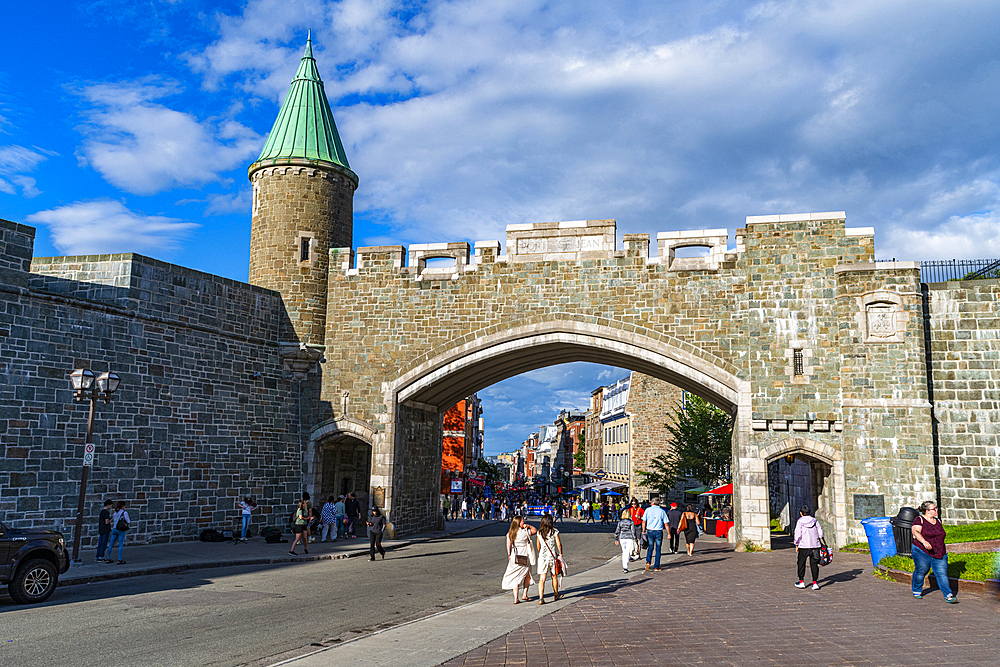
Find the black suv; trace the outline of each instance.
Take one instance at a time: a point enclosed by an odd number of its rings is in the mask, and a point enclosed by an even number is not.
[[[56,588],[59,574],[66,572],[70,565],[62,534],[56,531],[33,529],[14,529],[0,521],[0,584],[7,584],[9,594],[14,601],[21,604],[38,603],[48,599]]]

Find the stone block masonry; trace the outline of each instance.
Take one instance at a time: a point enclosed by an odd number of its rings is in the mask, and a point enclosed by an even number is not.
[[[67,376],[75,367],[117,371],[124,384],[109,405],[99,402],[94,436],[97,452],[88,487],[84,546],[96,540],[95,518],[104,498],[126,500],[134,523],[128,540],[142,542],[194,539],[204,527],[230,528],[236,519],[235,504],[243,493],[254,493],[262,505],[254,523],[283,523],[292,499],[302,490],[297,386],[282,377],[276,342],[284,308],[278,293],[135,255],[37,258],[30,273],[23,271],[0,288],[0,515],[10,525],[56,528],[71,536],[79,488],[87,414],[86,404],[73,402]],[[5,246],[15,251],[1,257],[8,265],[31,249],[31,229],[0,220]],[[313,400],[306,405],[305,415],[314,410]]]
[[[643,502],[649,498],[650,489],[642,485],[642,477],[637,470],[652,471],[651,460],[670,450],[670,435],[665,426],[674,420],[675,414],[682,404],[683,391],[664,381],[639,373],[632,373],[627,408],[630,417],[629,470],[631,486],[631,495]]]
[[[932,370],[934,411],[938,448],[941,503],[945,521],[959,523],[1000,520],[1000,280],[978,280],[925,285],[924,293],[930,346],[929,359]]]

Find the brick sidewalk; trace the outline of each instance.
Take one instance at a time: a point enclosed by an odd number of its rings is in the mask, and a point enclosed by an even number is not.
[[[1000,642],[1000,616],[996,599],[982,595],[960,595],[961,604],[948,606],[937,589],[920,600],[914,600],[907,585],[875,579],[868,555],[836,553],[834,563],[821,570],[821,591],[795,589],[795,553],[790,548],[769,553],[736,554],[720,540],[700,539],[693,558],[682,556],[657,573],[643,573],[608,591],[593,595],[444,664],[449,666],[552,665],[634,666],[657,665],[997,665]]]

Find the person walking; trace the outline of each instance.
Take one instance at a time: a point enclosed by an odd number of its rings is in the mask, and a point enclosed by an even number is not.
[[[670,508],[667,512],[669,537],[669,546],[671,554],[676,554],[678,550],[680,533],[679,528],[680,521],[683,513],[678,507],[677,502],[670,503]]]
[[[644,513],[642,521],[644,532],[647,536],[648,542],[645,571],[649,571],[652,563],[652,571],[659,571],[661,555],[663,531],[666,519],[666,514],[659,506],[659,498],[654,498],[651,505]],[[653,561],[654,550],[655,548],[655,561]]]
[[[239,507],[241,511],[241,530],[240,541],[246,542],[247,538],[247,534],[250,522],[252,511],[257,507],[253,500],[252,495],[248,493],[239,504]]]
[[[688,556],[693,556],[693,551],[696,539],[697,539],[700,520],[698,516],[694,511],[693,505],[688,504],[684,513],[682,514],[678,528],[685,535],[686,547]]]
[[[338,516],[337,529],[337,536],[338,538],[346,536],[346,523],[347,519],[346,514],[345,497],[344,495],[340,495],[335,505]]]
[[[449,499],[447,495],[442,499],[442,510],[445,523],[448,519],[451,504]]]
[[[628,574],[628,564],[633,553],[634,535],[634,529],[635,525],[628,510],[622,512],[620,519],[617,524],[615,531],[615,541],[616,545],[620,546],[623,571]],[[640,520],[640,529],[641,527],[641,518]]]
[[[384,530],[386,523],[386,519],[377,506],[372,506],[370,515],[367,520],[367,528],[370,544],[370,557],[369,561],[375,561],[375,555],[376,549],[381,555],[384,561],[386,552],[382,545],[382,541]]]
[[[537,537],[538,551],[539,555],[538,559],[537,570],[539,577],[538,589],[539,593],[539,604],[544,604],[545,580],[551,576],[554,601],[558,601],[560,597],[557,570],[557,558],[562,555],[561,541],[558,530],[554,526],[552,514],[544,514],[541,520]]]
[[[913,522],[911,530],[913,536],[912,551],[914,570],[911,582],[913,596],[917,599],[923,599],[923,583],[928,571],[932,571],[938,586],[948,603],[958,603],[958,599],[952,592],[947,572],[947,553],[945,543],[946,532],[938,516],[938,509],[934,501],[925,501],[917,508],[920,513]]]
[[[112,530],[112,512],[113,502],[110,500],[105,500],[103,507],[99,514],[98,523],[98,535],[99,537],[96,558],[95,562],[99,563],[105,560],[105,554],[107,550]]]
[[[131,520],[129,515],[125,508],[126,504],[125,501],[119,501],[116,505],[116,510],[112,516],[110,525],[112,526],[108,551],[108,558],[105,562],[110,563],[114,562],[111,557],[113,554],[116,542],[118,546],[118,555],[117,564],[127,564],[123,557],[123,550],[127,533],[130,527]]]
[[[356,498],[355,494],[352,492],[347,494],[345,505],[346,514],[349,521],[345,529],[351,539],[357,539],[356,531],[361,518],[360,504]]]
[[[632,551],[630,555],[630,560],[638,560],[640,554],[640,550],[642,529],[642,517],[644,513],[643,509],[640,507],[637,499],[633,497],[628,508],[629,517],[633,524],[633,528]]]
[[[302,540],[305,554],[308,554],[308,543],[304,537],[309,518],[307,507],[307,502],[304,498],[299,500],[294,515],[293,513],[292,529],[295,535],[293,542],[290,547],[289,552],[292,555],[297,555],[295,551],[295,546]]]
[[[506,546],[508,557],[508,564],[502,580],[502,590],[513,590],[514,600],[513,604],[517,604],[521,601],[529,601],[528,592],[530,586],[533,582],[531,575],[530,566],[535,564],[535,557],[530,540],[531,536],[537,533],[536,529],[525,522],[521,515],[515,515],[512,519],[506,539]],[[527,559],[527,564],[517,562],[519,557]],[[519,597],[519,589],[523,590],[523,596]]]
[[[794,541],[797,557],[797,572],[798,580],[795,586],[800,589],[807,588],[804,579],[806,562],[808,558],[812,577],[812,590],[819,590],[818,580],[819,572],[819,550],[823,533],[822,528],[813,516],[810,506],[803,506],[800,510],[800,516],[796,523],[794,531]]]
[[[306,544],[313,541],[312,533],[313,511],[313,506],[308,492],[304,491],[302,497],[306,504],[306,525],[303,531],[304,536],[303,539],[303,543]]]
[[[463,519],[468,519],[468,503],[467,499],[463,498],[461,505],[461,511]]]
[[[329,536],[332,543],[337,540],[339,516],[337,511],[336,500],[335,496],[330,495],[327,501],[323,506],[321,512],[322,529],[321,532],[321,542],[326,542]]]

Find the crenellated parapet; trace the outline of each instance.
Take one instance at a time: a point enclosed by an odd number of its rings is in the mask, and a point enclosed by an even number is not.
[[[499,240],[477,241],[472,247],[466,242],[415,244],[407,248],[400,246],[359,247],[356,252],[349,248],[332,248],[331,270],[346,276],[356,276],[365,271],[390,271],[414,281],[456,280],[487,265],[500,264],[516,265],[532,262],[578,262],[582,261],[611,262],[618,260],[639,258],[645,266],[662,266],[669,272],[714,271],[734,268],[740,251],[730,252],[727,247],[728,235],[725,229],[660,232],[657,236],[657,256],[650,256],[650,238],[648,234],[627,234],[623,236],[624,248],[618,249],[616,239],[616,220],[599,220],[514,224],[507,227],[506,255]],[[676,250],[702,246],[707,253],[702,257],[675,257]],[[443,265],[431,261],[442,259],[451,260]]]

